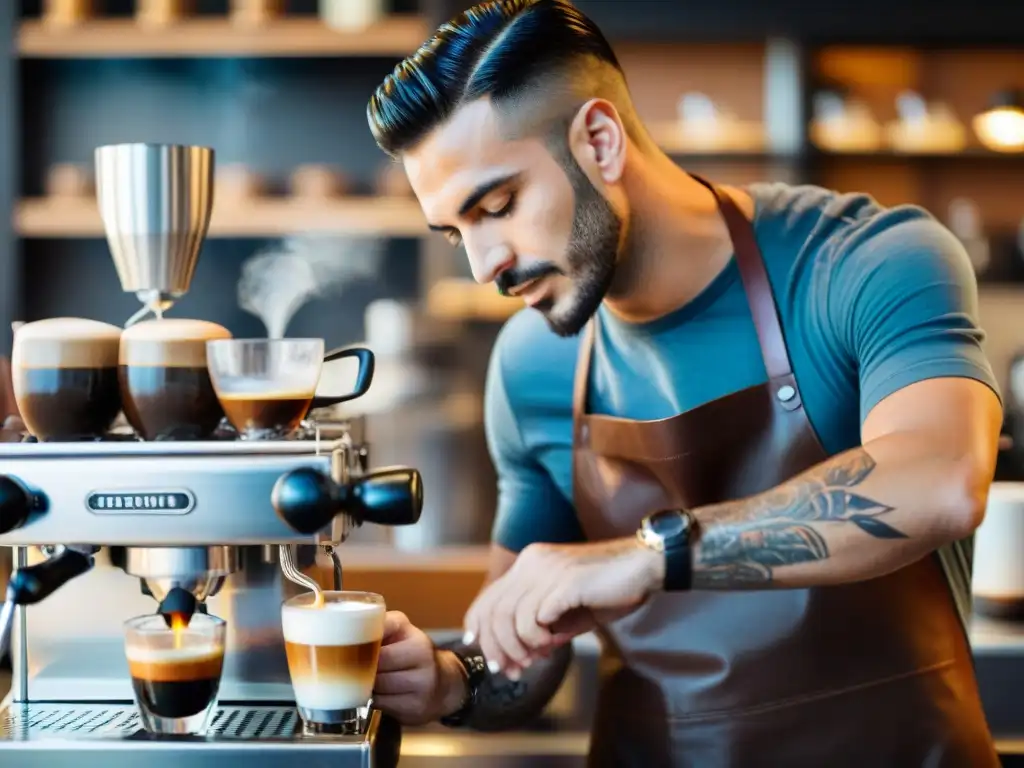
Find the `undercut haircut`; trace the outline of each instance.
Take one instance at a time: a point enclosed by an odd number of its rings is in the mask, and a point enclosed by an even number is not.
[[[633,111],[622,68],[612,48],[597,26],[567,0],[495,0],[474,6],[441,26],[414,54],[399,63],[372,95],[367,108],[368,124],[379,147],[393,158],[415,145],[463,105],[487,96],[497,108],[529,124],[526,130],[556,127],[565,137],[567,111],[574,111],[590,97],[605,98],[616,106],[629,136],[641,143],[645,134]]]

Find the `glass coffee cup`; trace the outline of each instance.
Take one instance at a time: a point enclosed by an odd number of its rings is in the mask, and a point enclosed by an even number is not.
[[[373,593],[349,591],[324,591],[324,605],[317,607],[311,592],[288,599],[282,606],[282,625],[289,671],[298,711],[306,733],[356,733],[370,703],[383,636],[386,606],[383,597]]]
[[[122,407],[117,368],[121,329],[109,324],[83,318],[51,318],[20,325],[14,333],[11,363],[12,382],[15,400],[26,430],[40,441],[64,441],[98,439],[110,430]]]
[[[153,614],[136,617],[125,622],[125,649],[136,703],[144,729],[152,734],[205,735],[216,708],[223,665],[226,623],[221,618],[196,612],[187,625],[177,617],[172,617],[171,627],[161,614]]]
[[[285,438],[293,433],[311,409],[334,405],[360,396],[368,390],[374,369],[374,359],[370,350],[358,347],[335,350],[325,356],[323,339],[306,338],[302,339],[231,339],[210,341],[207,345],[207,359],[211,380],[227,417],[243,439],[264,439]],[[353,357],[360,362],[354,386],[343,395],[326,397],[316,396],[323,364]]]
[[[232,338],[227,328],[210,322],[191,319],[168,318],[143,321],[129,327],[121,335],[119,357],[119,378],[126,419],[140,437],[146,440],[201,440],[210,437],[224,418],[224,412],[213,386],[208,369],[206,347],[209,340]]]

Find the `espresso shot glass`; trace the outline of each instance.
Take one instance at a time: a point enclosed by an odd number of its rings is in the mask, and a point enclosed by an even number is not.
[[[223,619],[205,614],[195,613],[187,626],[176,620],[169,627],[163,616],[154,614],[132,618],[125,623],[125,647],[134,695],[143,728],[152,734],[205,735],[216,708],[223,665],[226,624]]]
[[[287,600],[282,606],[282,620],[288,666],[298,711],[305,734],[357,734],[370,706],[384,630],[385,600],[378,594],[350,591],[326,591],[323,606],[316,606],[313,593],[305,593]]]

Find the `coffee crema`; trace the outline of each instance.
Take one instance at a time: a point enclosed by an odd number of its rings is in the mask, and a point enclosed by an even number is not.
[[[224,654],[222,646],[208,645],[166,649],[146,648],[128,648],[127,653],[130,674],[135,693],[140,705],[153,714],[166,718],[187,718],[201,713],[217,696],[223,665]]]
[[[101,437],[111,428],[122,406],[117,370],[121,329],[109,324],[83,318],[52,318],[24,324],[15,331],[11,362],[13,391],[19,411],[28,432],[40,440],[75,440]]]
[[[119,359],[119,376],[126,418],[138,434],[147,440],[175,439],[196,440],[207,438],[214,432],[225,415],[210,378],[206,357],[206,341],[231,337],[230,331],[220,325],[200,320],[169,318],[144,321],[126,329],[121,336]]]
[[[301,604],[287,603],[282,610],[283,633],[290,675],[298,707],[307,710],[330,711],[347,710],[365,706],[371,698],[384,629],[385,606],[383,602],[367,602],[343,599],[333,602],[329,601],[321,608]]]
[[[297,428],[309,409],[314,393],[243,393],[232,392],[220,394],[220,402],[228,419],[239,432],[245,432],[251,430],[272,430],[285,435]]]

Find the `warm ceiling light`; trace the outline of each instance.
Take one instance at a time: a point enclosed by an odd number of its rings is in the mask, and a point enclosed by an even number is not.
[[[973,118],[973,128],[979,139],[986,147],[994,151],[1009,152],[1024,151],[1024,92],[1016,90],[1002,91],[995,96],[989,109]]]

